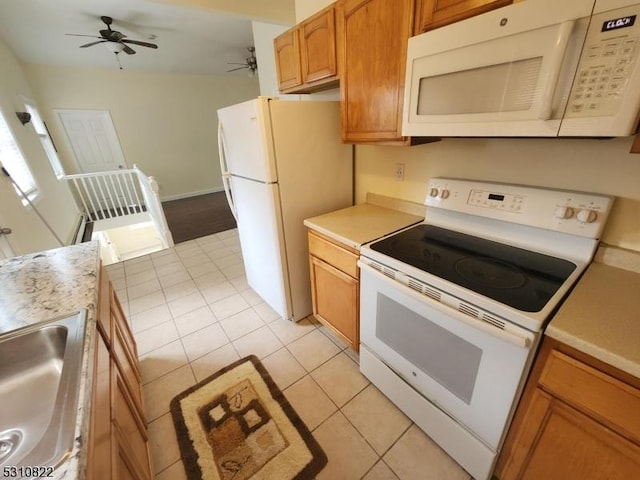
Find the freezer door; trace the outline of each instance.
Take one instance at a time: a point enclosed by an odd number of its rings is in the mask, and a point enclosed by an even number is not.
[[[231,175],[231,182],[238,219],[238,229],[246,273],[248,283],[258,295],[282,317],[288,320],[292,315],[291,299],[285,247],[284,243],[278,184],[266,184]]]
[[[260,98],[218,110],[219,132],[224,145],[224,152],[227,172],[221,172],[269,183],[277,181],[277,177],[271,139],[271,132],[269,114],[269,100],[265,98]]]

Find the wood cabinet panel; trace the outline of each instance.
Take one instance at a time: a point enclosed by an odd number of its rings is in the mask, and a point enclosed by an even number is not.
[[[278,36],[274,41],[275,59],[279,90],[284,91],[296,87],[302,84],[302,77],[300,59],[300,53],[299,32],[298,28],[294,28]]]
[[[91,423],[89,437],[87,475],[88,479],[121,479],[148,480],[152,478],[140,382],[136,344],[120,304],[105,270],[101,269],[99,283],[99,300],[97,308],[98,317],[97,324],[99,333],[96,337],[96,359],[92,397]]]
[[[118,367],[112,362],[112,375],[111,379],[112,385],[112,420],[114,428],[117,455],[122,457],[123,451],[132,466],[132,471],[137,473],[136,478],[149,478],[150,469],[146,430],[143,420],[138,415],[136,406],[130,394]],[[121,460],[116,459],[116,464]]]
[[[399,142],[404,143],[408,140],[401,133],[401,123],[405,76],[407,41],[413,30],[414,0],[345,0],[339,4],[338,17],[338,49],[341,89],[342,139],[346,142]]]
[[[416,20],[414,34],[419,34],[452,23],[513,3],[513,0],[417,0],[416,5]]]
[[[110,386],[110,368],[111,362],[108,349],[101,335],[96,335],[94,379],[92,397],[92,408],[88,457],[88,478],[94,480],[112,480],[111,459],[112,452],[111,447]]]
[[[329,78],[337,76],[337,64],[335,34],[335,7],[332,6],[300,24],[300,43],[302,78],[302,83],[310,83]]]
[[[274,44],[279,90],[286,93],[307,93],[339,86],[336,48],[336,33],[335,4],[332,4],[279,36],[274,40]]]
[[[635,420],[638,414],[637,402],[638,390],[637,380],[627,383],[629,376],[586,355],[551,339],[545,338],[497,463],[494,474],[500,480],[523,479],[564,479],[568,478],[597,479],[605,478],[612,479],[640,478],[640,443],[635,435]]]
[[[502,476],[499,478],[517,478],[535,480],[543,478],[548,480],[573,478],[588,479],[621,479],[636,478],[640,468],[640,447],[550,395],[540,389],[536,389],[530,404],[531,421],[529,430],[522,433],[522,437],[528,437],[531,447],[526,453],[518,471],[508,477]]]
[[[311,256],[310,261],[313,307],[313,313],[321,322],[329,327],[354,350],[359,351],[359,324],[358,320],[359,302],[359,281],[316,257]]]
[[[116,324],[115,333],[113,337],[112,349],[113,353],[113,358],[123,378],[132,397],[139,415],[144,419],[142,394],[140,386],[141,382],[140,374],[137,367],[137,360],[132,355],[126,345],[126,341],[124,338],[123,330],[119,324]]]
[[[357,264],[358,254],[348,250],[312,232],[309,232],[309,250],[310,254],[321,259],[342,271],[355,278],[359,277]]]
[[[640,391],[616,379],[558,351],[551,351],[540,376],[539,385],[553,395],[587,412],[596,418],[624,434],[632,437],[636,442],[640,443]]]

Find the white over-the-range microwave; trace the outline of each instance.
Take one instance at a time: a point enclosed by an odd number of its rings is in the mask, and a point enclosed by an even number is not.
[[[640,2],[632,0],[526,0],[515,4],[413,37],[409,40],[402,131],[405,136],[513,137],[621,137],[635,134],[640,116]]]

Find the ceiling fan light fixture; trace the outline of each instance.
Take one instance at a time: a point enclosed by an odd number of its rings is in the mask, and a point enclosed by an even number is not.
[[[125,47],[122,43],[114,42],[105,42],[106,47],[113,53],[117,54],[123,51]]]

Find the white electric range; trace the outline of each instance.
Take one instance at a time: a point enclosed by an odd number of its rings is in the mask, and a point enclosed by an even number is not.
[[[361,250],[360,325],[361,331],[360,370],[475,479],[489,478],[535,354],[544,326],[592,259],[613,201],[610,196],[523,186],[440,178],[429,181],[426,200],[427,212],[425,222],[366,245]]]

